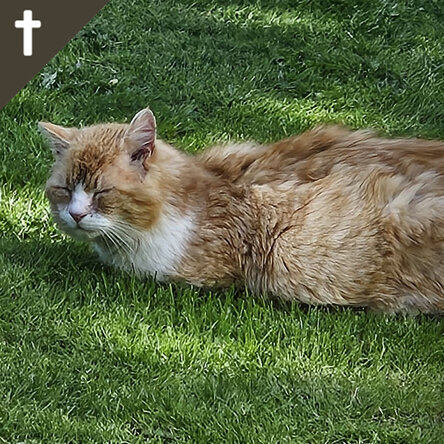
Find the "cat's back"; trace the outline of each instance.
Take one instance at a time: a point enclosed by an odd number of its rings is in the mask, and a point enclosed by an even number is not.
[[[366,130],[353,131],[337,126],[321,126],[305,132],[300,135],[288,138],[269,145],[262,145],[251,143],[237,144],[209,149],[205,151],[199,156],[199,160],[207,170],[219,177],[239,185],[283,183],[289,181],[299,184],[316,181],[324,178],[342,166],[349,172],[349,167],[360,169],[363,167],[384,168],[411,178],[425,172],[433,172],[444,176],[444,142],[418,139],[395,139],[381,138]]]
[[[271,145],[245,172],[242,180],[260,183],[267,183],[277,181],[294,180],[300,184],[320,180],[342,167],[349,172],[351,168],[361,169],[367,167],[389,169],[394,173],[399,174],[412,178],[424,172],[433,172],[444,175],[444,142],[415,139],[390,139],[377,137],[369,131],[350,131],[341,127],[328,126],[314,129],[306,132],[299,136],[283,140]]]

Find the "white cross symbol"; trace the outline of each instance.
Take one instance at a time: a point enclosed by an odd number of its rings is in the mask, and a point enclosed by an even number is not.
[[[23,14],[23,20],[19,20],[15,21],[15,28],[23,28],[23,56],[32,56],[33,52],[33,29],[40,28],[41,26],[41,21],[37,20],[33,20],[33,14],[32,10],[25,10]]]

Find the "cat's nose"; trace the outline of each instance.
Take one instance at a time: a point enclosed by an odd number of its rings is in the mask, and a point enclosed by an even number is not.
[[[76,223],[78,223],[89,213],[80,213],[69,211],[69,213],[73,219],[74,219]]]

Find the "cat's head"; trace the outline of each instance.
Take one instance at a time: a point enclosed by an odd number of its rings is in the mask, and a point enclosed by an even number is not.
[[[148,108],[137,113],[129,125],[121,124],[103,124],[80,129],[63,127],[48,123],[39,123],[40,128],[49,140],[55,160],[50,177],[46,184],[46,195],[50,202],[53,217],[61,229],[70,235],[81,240],[90,240],[100,237],[108,238],[113,243],[113,237],[128,226],[144,229],[150,228],[158,216],[162,198],[161,194],[162,170],[158,167],[155,117]]]

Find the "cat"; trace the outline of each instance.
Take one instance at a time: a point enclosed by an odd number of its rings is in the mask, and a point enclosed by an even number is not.
[[[177,280],[201,287],[245,286],[254,292],[317,305],[361,306],[383,312],[440,313],[444,312],[444,143],[438,141],[378,138],[368,131],[352,131],[336,126],[323,126],[270,145],[247,143],[209,148],[198,155],[189,155],[156,138],[156,120],[149,108],[135,114],[130,124],[103,124],[77,129],[40,122],[40,127],[49,140],[55,159],[46,189],[53,216],[59,227],[70,236],[91,243],[103,261],[125,270],[152,276],[161,281]]]

